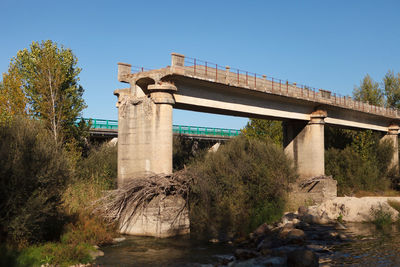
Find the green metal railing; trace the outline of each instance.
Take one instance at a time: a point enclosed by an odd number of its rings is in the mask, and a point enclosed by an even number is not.
[[[215,128],[209,127],[190,126],[180,125],[173,125],[173,133],[178,134],[200,135],[213,136],[222,136],[231,137],[238,136],[241,132],[240,130],[234,129]],[[92,122],[92,128],[97,129],[118,129],[118,120],[91,119],[85,118],[83,119],[88,123],[90,119]],[[78,124],[81,119],[77,119],[75,123]]]

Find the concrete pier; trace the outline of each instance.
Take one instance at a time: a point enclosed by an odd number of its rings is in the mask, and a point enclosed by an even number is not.
[[[284,141],[284,149],[286,154],[291,158],[292,158],[299,174],[300,178],[305,179],[312,177],[325,175],[324,160],[324,119],[327,115],[325,111],[319,110],[310,114],[310,122],[296,121],[287,121],[283,123]]]
[[[388,127],[388,132],[383,136],[381,140],[390,140],[393,146],[393,154],[390,166],[390,168],[394,168],[393,167],[397,168],[397,171],[399,171],[399,151],[398,144],[399,146],[398,137],[400,127],[398,125],[394,124],[393,124]]]

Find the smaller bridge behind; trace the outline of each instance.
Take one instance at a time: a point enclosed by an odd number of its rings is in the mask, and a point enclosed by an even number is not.
[[[173,125],[173,132],[174,136],[181,136],[185,138],[200,140],[221,141],[225,141],[239,135],[242,131],[235,129],[217,128],[196,126],[178,125]],[[91,138],[96,140],[107,139],[111,139],[118,136],[118,120],[112,120],[89,118],[83,118],[87,123],[92,122],[90,133]],[[77,125],[81,119],[77,119],[76,123]]]

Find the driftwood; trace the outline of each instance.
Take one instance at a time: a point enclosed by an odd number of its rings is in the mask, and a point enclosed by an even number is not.
[[[120,221],[125,221],[144,210],[150,202],[150,201],[158,196],[163,196],[178,195],[184,198],[187,202],[189,191],[189,182],[185,175],[185,171],[184,170],[170,175],[165,175],[161,174],[141,177],[128,180],[123,186],[115,190],[106,191],[104,196],[94,203],[94,212],[103,217],[107,222],[112,223]]]

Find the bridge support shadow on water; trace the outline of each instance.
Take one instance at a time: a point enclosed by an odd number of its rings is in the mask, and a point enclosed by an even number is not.
[[[324,125],[355,129],[370,129],[385,133],[383,138],[392,140],[394,151],[392,159],[392,166],[398,166],[398,138],[400,115],[398,110],[383,108],[352,100],[350,97],[336,95],[326,90],[320,90],[261,75],[247,72],[189,58],[173,53],[171,66],[155,70],[146,70],[142,68],[136,68],[124,63],[118,63],[118,78],[120,82],[130,83],[130,88],[115,90],[114,94],[118,97],[117,107],[119,108],[118,123],[118,185],[122,186],[126,180],[150,174],[172,174],[172,137],[173,133],[172,116],[172,108],[236,116],[279,120],[284,121],[284,148],[287,155],[293,159],[301,179],[324,175]],[[170,229],[152,213],[151,218],[145,216],[133,223],[126,233],[160,236],[168,236],[168,232],[176,233],[175,229]],[[181,232],[185,234],[188,230],[187,220],[183,220],[182,224],[176,225],[177,229],[185,229]],[[163,207],[166,211],[172,207],[173,201]]]

